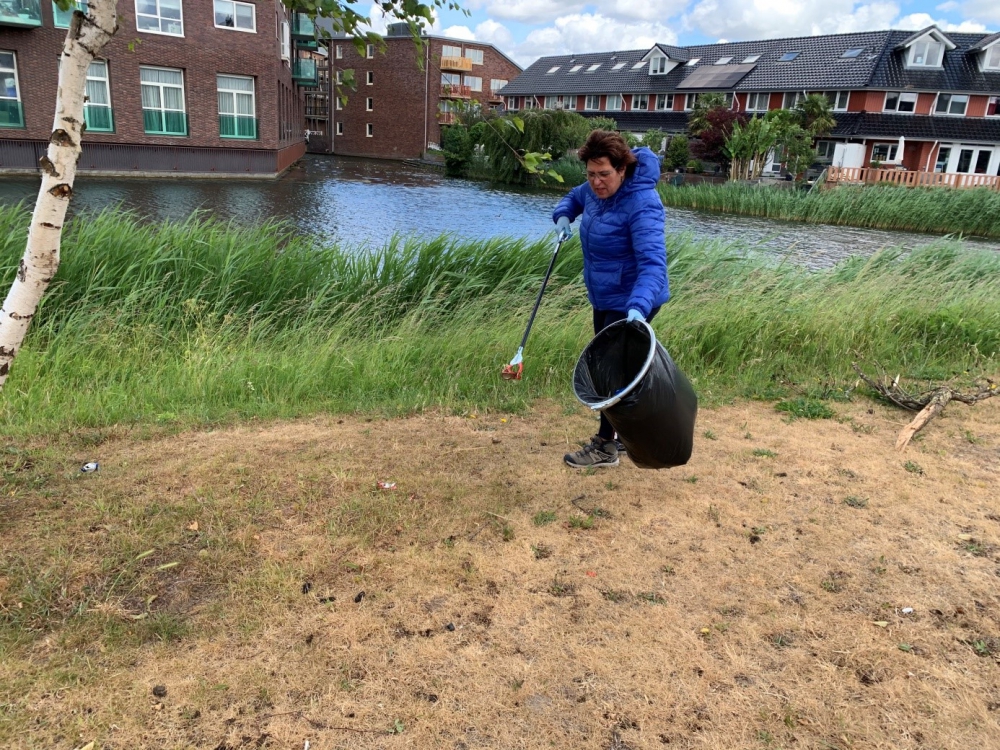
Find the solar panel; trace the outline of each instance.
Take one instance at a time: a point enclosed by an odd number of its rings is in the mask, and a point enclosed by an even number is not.
[[[686,77],[676,88],[680,89],[731,89],[741,80],[755,68],[755,64],[738,64],[740,65],[712,66],[697,68]]]

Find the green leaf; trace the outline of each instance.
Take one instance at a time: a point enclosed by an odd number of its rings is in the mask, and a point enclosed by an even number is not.
[[[524,121],[519,117],[512,117],[510,121],[517,130],[522,134],[524,133]]]
[[[547,170],[545,174],[560,183],[564,183],[564,179],[561,174],[558,173],[553,170]]]

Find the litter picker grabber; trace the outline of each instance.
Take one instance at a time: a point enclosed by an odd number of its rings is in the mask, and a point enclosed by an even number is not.
[[[520,345],[515,355],[509,364],[502,366],[502,378],[508,380],[520,380],[523,372],[523,351],[536,315],[545,289],[554,268],[560,248],[567,237],[561,236],[558,239],[546,273],[539,291],[525,331]]]

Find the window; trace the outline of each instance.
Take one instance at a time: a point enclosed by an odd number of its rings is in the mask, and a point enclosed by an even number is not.
[[[507,110],[512,111],[518,111],[518,97],[510,96],[506,98],[506,106]]]
[[[638,62],[633,64],[631,69],[633,70],[637,70],[641,68],[646,66],[646,62],[640,61]]]
[[[674,94],[656,94],[655,107],[656,110],[672,110],[674,106]]]
[[[914,112],[917,99],[917,94],[913,92],[887,92],[885,101],[884,110],[889,112],[893,111],[903,113],[910,113]]]
[[[632,96],[632,103],[631,108],[634,110],[648,110],[648,94],[637,94]]]
[[[473,91],[480,92],[483,90],[482,85],[483,81],[482,77],[465,75],[464,78],[464,85],[468,87]]]
[[[911,45],[908,65],[912,67],[941,67],[943,59],[944,44],[930,37],[925,37]]]
[[[532,96],[528,96],[524,98],[523,109],[528,110],[533,109],[537,109],[538,105],[537,97]]]
[[[483,50],[479,49],[467,49],[465,51],[465,57],[470,60],[471,60],[474,65],[483,65],[484,59]]]
[[[94,132],[113,132],[113,121],[111,105],[107,62],[103,60],[94,60],[89,64],[86,80],[86,100],[84,106],[84,117],[87,131]]]
[[[835,142],[831,141],[819,141],[816,145],[816,149],[819,159],[826,161],[832,160],[835,148]]]
[[[183,25],[181,0],[136,0],[136,17],[137,29],[141,31],[178,36],[183,36]]]
[[[335,108],[338,112],[343,109],[344,98],[339,96],[335,97]]]
[[[655,75],[665,74],[667,71],[667,58],[662,56],[656,56],[650,62],[650,74]]]
[[[15,56],[13,52],[0,52],[0,127],[24,127],[23,115],[20,98]]]
[[[552,66],[547,72],[548,76],[549,75],[553,74],[559,70],[560,66]]]
[[[220,137],[224,138],[257,139],[257,129],[255,103],[255,86],[253,77],[221,75],[217,76],[217,90],[220,126]]]
[[[700,58],[691,58],[686,64],[687,67],[692,67],[696,65],[700,60]]]
[[[750,92],[747,96],[747,101],[745,110],[750,112],[759,111],[765,111],[769,110],[770,93],[766,92]]]
[[[366,45],[366,59],[373,59],[375,55],[375,45],[370,43]]]
[[[343,50],[342,45],[335,45],[335,59],[342,59],[343,55]]]
[[[863,48],[851,48],[842,53],[841,58],[857,58],[864,51]]]
[[[578,64],[573,66],[569,69],[568,73],[575,73],[577,72],[583,67],[582,64]]]
[[[290,28],[288,22],[282,21],[280,25],[280,56],[283,60],[290,61],[290,49],[291,45],[290,36]]]
[[[969,98],[967,95],[961,95],[945,93],[939,93],[935,109],[935,114],[941,114],[965,116]]]
[[[986,51],[985,62],[985,68],[989,70],[1000,70],[1000,43],[996,43]]]
[[[367,71],[366,76],[366,85],[374,85],[374,71]]]
[[[783,62],[787,62],[795,60],[800,54],[800,51],[793,51],[782,54],[779,58],[779,61]]]
[[[490,90],[492,94],[496,94],[504,87],[508,84],[508,80],[504,79],[491,79],[490,84]]]
[[[835,91],[833,92],[827,92],[826,96],[833,111],[847,111],[850,95],[850,91]]]
[[[88,11],[86,4],[80,0],[76,0],[73,7],[65,11],[61,10],[53,1],[52,5],[54,26],[58,28],[68,28],[73,14],[74,10],[79,10],[86,14]]]
[[[550,95],[545,97],[544,109],[557,109],[576,110],[576,95]]]
[[[228,28],[255,33],[255,5],[251,3],[237,2],[230,0],[214,0],[215,27]]]
[[[335,76],[335,80],[337,84],[343,84],[344,78],[344,70],[337,70]]]
[[[456,87],[461,85],[461,75],[457,73],[441,73],[441,80],[442,86]]]
[[[895,162],[898,149],[898,143],[875,143],[871,155],[871,162]]]
[[[623,68],[626,63],[624,62],[617,62],[612,68],[612,70],[619,70]]]
[[[585,99],[585,103],[584,110],[600,110],[600,95],[587,95]]]
[[[622,96],[619,94],[608,94],[606,100],[606,105],[605,109],[608,111],[620,111],[622,108]]]
[[[693,110],[697,102],[699,94],[695,93],[686,94],[685,103],[685,110]]]
[[[759,54],[754,54],[746,57],[742,60],[742,64],[756,63],[760,59],[761,55]]]
[[[373,97],[366,97],[366,111],[372,112],[374,108],[374,101]]]
[[[986,116],[1000,116],[1000,96],[994,96],[989,98],[986,114]]]
[[[597,63],[593,64],[588,67],[586,72],[591,73],[595,72],[596,70],[600,68],[601,64],[602,63]],[[1000,49],[1000,47],[997,48]]]
[[[185,108],[183,71],[175,69],[140,67],[141,91],[144,125],[144,129],[147,134],[154,134],[183,136],[187,135],[187,121]]]
[[[715,61],[714,65],[723,65],[727,64],[732,61],[733,57],[731,56],[724,56]]]
[[[336,135],[342,136],[344,132],[344,125],[343,121],[337,121],[336,124]]]
[[[951,155],[951,146],[941,146],[936,159],[934,171],[937,173],[945,172]]]
[[[369,138],[373,137],[373,124],[371,123],[367,123],[366,128],[366,137],[370,137]]]
[[[442,57],[462,57],[462,51],[461,47],[457,46],[447,45],[442,45]]]
[[[804,96],[801,92],[785,92],[783,100],[783,109],[792,109],[797,106]]]

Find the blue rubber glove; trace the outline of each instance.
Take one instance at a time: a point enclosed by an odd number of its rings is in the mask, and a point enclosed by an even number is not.
[[[557,235],[560,240],[568,240],[572,235],[569,218],[565,216],[561,216],[556,222],[557,230]]]
[[[640,321],[645,322],[645,316],[638,310],[633,308],[628,310],[627,317],[627,322]]]

